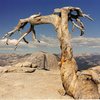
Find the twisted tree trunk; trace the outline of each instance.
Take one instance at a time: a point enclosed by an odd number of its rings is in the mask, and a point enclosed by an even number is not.
[[[90,20],[91,18],[82,13],[82,12],[79,8],[71,7],[65,7],[61,9],[55,9],[56,14],[57,13],[61,13],[59,14],[61,15],[53,14],[46,16],[35,15],[31,16],[28,18],[20,20],[20,21],[16,27],[15,28],[15,29],[9,32],[5,35],[5,38],[8,34],[8,37],[12,35],[15,32],[21,28],[22,28],[28,23],[32,24],[30,25],[47,24],[53,24],[57,33],[58,38],[60,43],[61,53],[61,58],[60,67],[61,74],[62,84],[66,93],[73,97],[77,99],[86,99],[84,98],[91,99],[98,99],[100,95],[99,94],[97,85],[98,85],[94,80],[92,76],[93,75],[89,73],[88,72],[88,69],[87,72],[88,74],[83,74],[82,75],[80,71],[80,74],[79,74],[76,62],[73,56],[72,46],[71,45],[70,39],[71,37],[68,28],[68,21],[70,20],[74,25],[80,29],[83,34],[84,29],[83,24],[79,19],[79,17],[84,17],[84,16],[89,18]],[[24,33],[22,37],[19,39],[17,44],[15,45],[19,45],[18,44],[21,40],[22,39],[28,34],[29,34],[30,31],[29,31],[25,33]],[[80,26],[78,26],[73,22],[72,18],[75,18],[80,24]],[[75,14],[74,16],[70,13],[75,10],[76,10],[77,14],[77,17]],[[78,12],[79,10],[79,14]]]
[[[72,48],[70,42],[70,35],[68,29],[68,18],[66,16],[66,12],[68,17],[68,14],[69,10],[67,9],[68,10],[63,10],[62,8],[61,15],[62,20],[61,25],[61,31],[62,29],[61,33],[62,35],[60,41],[62,54],[61,57],[61,66],[60,64],[61,68],[60,70],[61,72],[61,77],[63,86],[67,94],[70,94],[68,95],[72,96],[77,99],[95,99],[99,98],[98,88],[96,83],[92,80],[91,81],[91,77],[89,80],[89,76],[84,74],[82,76],[81,74],[79,75],[77,74],[78,70],[77,69],[77,65],[75,60],[73,56]],[[60,33],[60,31],[57,32]]]

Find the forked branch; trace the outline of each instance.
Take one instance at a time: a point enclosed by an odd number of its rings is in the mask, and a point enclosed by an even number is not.
[[[32,33],[32,37],[34,42],[36,40],[37,42],[41,42],[40,41],[36,39],[36,35],[34,27],[34,25],[41,24],[46,24],[50,23],[53,24],[57,29],[59,26],[59,24],[55,24],[57,25],[54,24],[58,22],[56,22],[57,20],[57,18],[61,20],[61,11],[63,8],[66,12],[66,17],[68,12],[68,21],[71,21],[73,25],[72,30],[73,32],[75,27],[76,27],[81,31],[81,35],[80,35],[81,37],[84,33],[84,29],[85,30],[83,22],[79,19],[82,17],[85,17],[91,20],[94,20],[88,15],[83,13],[81,9],[77,7],[64,7],[62,8],[58,8],[54,9],[54,14],[47,16],[41,16],[40,12],[39,14],[35,14],[29,17],[24,19],[20,19],[20,20],[15,28],[11,31],[6,34],[5,35],[3,38],[7,38],[6,44],[8,45],[8,41],[9,37],[11,37],[16,31],[20,31],[21,29],[25,29],[23,28],[28,24],[26,23],[30,23],[30,27],[28,31],[24,33],[23,34],[19,39],[16,45],[17,46],[22,39],[23,39],[25,43],[29,43],[28,42],[25,38],[25,36],[29,34],[31,31]],[[69,12],[66,11],[69,10]],[[75,13],[75,14],[73,13],[74,11]]]

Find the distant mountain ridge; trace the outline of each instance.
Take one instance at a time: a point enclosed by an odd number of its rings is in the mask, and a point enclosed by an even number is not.
[[[96,55],[87,55],[75,56],[75,58],[79,67],[79,70],[84,69],[85,69],[95,66],[100,65],[100,55],[94,54]],[[15,54],[0,54],[0,66],[2,67],[6,66],[11,65],[20,61],[23,60],[23,61],[27,58],[33,55],[30,53],[28,54],[23,55]],[[55,54],[52,55],[55,55],[57,57],[57,61],[59,61],[60,60],[59,55]]]

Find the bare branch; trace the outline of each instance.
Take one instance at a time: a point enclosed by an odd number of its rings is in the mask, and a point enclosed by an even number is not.
[[[74,31],[74,28],[77,27],[81,32],[80,36],[82,36],[84,33],[84,27],[83,23],[79,20],[75,20],[80,24],[80,26],[75,23],[72,19],[69,20],[72,22],[73,26],[72,27],[72,31]]]
[[[23,38],[24,42],[28,44],[29,43],[25,38],[24,36]]]
[[[29,19],[32,19],[33,17],[33,19],[37,17],[41,16],[41,13],[37,13],[39,14],[34,14],[29,17]]]
[[[28,44],[29,43],[25,38],[24,36],[23,38],[24,42]],[[18,32],[22,35],[21,31],[19,29]]]
[[[94,21],[93,18],[92,18],[88,15],[86,14],[82,14],[84,18],[85,17],[89,19],[89,20]]]
[[[28,34],[31,32],[32,28],[31,25],[29,29],[27,32],[23,33],[23,34],[18,40],[16,44],[16,47],[22,39]]]
[[[36,41],[39,43],[40,43],[40,41],[36,39],[36,33],[34,27],[34,25],[31,26],[32,28],[31,32],[32,30],[32,38],[33,42]]]
[[[3,38],[9,37],[13,35],[14,33],[22,28],[27,24],[28,20],[28,18],[24,19],[20,19],[20,20],[15,28],[11,31],[6,34]]]
[[[83,23],[82,22],[78,17],[76,20],[80,26],[84,29],[85,28]]]
[[[2,38],[4,39],[4,38],[9,38],[10,37],[17,31],[24,28],[24,26],[28,23],[30,19],[33,19],[40,16],[40,12],[39,14],[35,14],[29,17],[30,18],[20,19],[20,20],[15,28],[11,31],[5,34],[6,35]],[[8,44],[8,39],[7,40],[6,44]],[[25,39],[24,38],[24,40],[25,40]]]
[[[72,27],[72,32],[74,32],[75,28],[75,27],[74,23]]]
[[[72,20],[73,21],[71,21],[74,26],[81,30],[83,30],[83,28],[82,27],[78,25]]]
[[[36,33],[33,25],[32,28],[32,40],[35,41],[36,37]]]

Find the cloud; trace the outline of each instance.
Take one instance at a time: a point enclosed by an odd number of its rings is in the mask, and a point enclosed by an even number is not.
[[[8,42],[9,45],[6,45],[6,40],[8,39],[1,39],[0,42],[0,49],[1,51],[0,52],[7,51],[14,51],[15,46],[17,42],[17,40],[15,39],[9,39]],[[17,49],[20,50],[24,48],[20,48],[25,45],[25,43],[21,41],[18,46],[19,47],[21,47]]]
[[[49,46],[54,47],[58,47],[59,45],[58,39],[56,38],[43,35],[41,35],[40,40],[40,42],[41,40],[43,44],[44,43],[48,45]]]
[[[28,46],[33,47],[33,46],[38,47],[43,47],[41,46],[50,47],[58,47],[59,46],[59,42],[58,42],[57,38],[47,36],[43,35],[41,35],[40,38],[40,43],[39,43],[36,41],[31,41],[28,45]]]
[[[87,37],[83,37],[82,36],[78,37],[73,37],[71,40],[73,46],[85,46],[93,48],[100,48],[100,38]],[[41,35],[41,36],[40,40],[44,43],[43,44],[53,47],[59,47],[59,42],[57,38],[45,36],[46,35]]]
[[[40,43],[39,43],[36,41],[29,41],[31,42],[27,45],[24,44],[27,44],[22,41],[18,44],[21,46],[22,45],[23,46],[33,47],[31,48],[35,47],[35,48],[40,46],[53,47],[59,47],[59,42],[57,38],[55,37],[51,37],[43,35],[41,35],[40,38]],[[71,41],[74,47],[75,46],[87,46],[95,48],[99,48],[100,46],[100,38],[85,37],[75,37],[71,39]],[[15,39],[9,39],[8,43],[10,44],[8,45],[14,46],[17,42],[17,40]],[[6,42],[7,39],[1,39],[0,42],[0,46],[3,46]]]
[[[27,44],[22,41],[19,43],[17,50],[25,52],[27,51],[28,52],[33,51],[44,50],[46,51],[47,49],[47,52],[51,50],[52,52],[56,52],[59,51],[59,46],[60,44],[57,38],[55,37],[51,37],[43,35],[41,35],[39,41],[40,39],[40,43],[39,43],[36,41],[29,41],[29,44]],[[97,50],[97,48],[99,53],[100,43],[100,38],[84,37],[73,37],[71,40],[73,46],[76,51],[73,52],[77,52],[78,49],[78,54],[79,52],[83,52],[87,51],[85,52],[91,52],[89,51],[94,52],[96,52],[93,50]],[[6,39],[2,39],[1,41],[0,39],[0,50],[3,51],[3,50],[7,51],[7,50],[9,51],[14,50],[15,46],[15,45],[17,42],[17,40],[15,39],[10,39],[9,42],[10,45],[6,45],[6,43],[5,45]],[[77,50],[76,49],[77,47]],[[92,48],[94,49],[91,49]]]
[[[14,39],[9,39],[8,42],[9,45],[16,45],[16,44],[18,40]],[[6,39],[1,39],[0,42],[2,44],[6,43],[7,39],[5,38]],[[25,43],[21,41],[20,43],[21,45],[25,44]]]
[[[92,48],[100,48],[100,46],[92,46]]]
[[[95,48],[99,48],[100,46],[100,38],[96,38],[88,37],[73,37],[75,38],[71,38],[73,39],[71,40],[73,45],[76,46],[86,46]]]
[[[41,35],[39,41],[40,39],[40,43],[39,43],[36,41],[29,41],[29,43],[27,44],[23,42],[25,41],[21,41],[18,46],[17,49],[16,53],[18,51],[22,51],[23,49],[23,52],[27,52],[44,50],[47,51],[45,50],[49,51],[52,50],[52,51],[56,49],[59,50],[57,48],[59,45],[57,38],[47,36],[43,35]],[[1,39],[0,42],[0,49],[1,51],[0,52],[9,52],[9,51],[13,52],[15,47],[15,43],[16,44],[18,40],[16,39],[9,39],[8,43],[10,44],[8,45],[6,45],[6,40],[8,39]],[[55,49],[52,49],[53,48]]]

